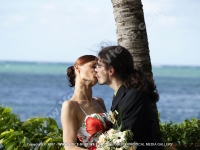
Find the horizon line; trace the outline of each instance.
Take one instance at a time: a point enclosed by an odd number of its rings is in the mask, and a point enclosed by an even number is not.
[[[34,63],[49,64],[65,64],[70,63],[68,64],[72,64],[75,62],[69,62],[71,61],[67,62],[61,61],[60,62],[56,61],[35,61],[19,60],[0,60],[0,63],[4,62],[13,63]],[[200,65],[196,65],[192,64],[193,65],[189,64],[191,65],[187,64],[188,65],[184,64],[151,64],[153,68],[154,67],[157,68],[162,67],[166,67],[164,66],[168,67],[172,66],[173,67],[200,67]]]

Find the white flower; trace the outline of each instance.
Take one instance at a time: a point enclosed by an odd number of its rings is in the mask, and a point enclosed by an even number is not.
[[[126,138],[126,131],[125,131],[123,132],[122,133],[122,138]]]
[[[115,138],[115,140],[119,139],[120,134],[118,133],[120,132],[116,132],[112,134],[108,134],[108,138],[111,140],[114,140]],[[113,142],[114,142],[115,141],[113,141]]]
[[[111,138],[111,140],[115,138],[115,133],[117,132],[113,129],[111,129],[107,131],[107,135],[110,140]]]
[[[114,137],[113,142],[117,144],[122,143],[124,143],[126,141],[125,136],[126,135],[122,133],[124,132],[119,132],[113,135],[116,137]]]
[[[101,148],[97,148],[97,150],[110,150],[110,148],[105,146]]]
[[[137,146],[133,146],[126,142],[132,141],[133,134],[131,130],[120,131],[121,127],[121,124],[119,127],[117,120],[115,118],[118,113],[117,111],[111,112],[110,110],[108,117],[110,120],[115,126],[113,126],[117,129],[113,129],[113,128],[109,130],[103,134],[99,136],[99,139],[97,143],[97,150],[131,150],[136,150]]]
[[[110,150],[110,148],[105,146],[103,149],[104,150]]]
[[[114,150],[124,150],[121,148],[117,148]]]
[[[106,136],[103,134],[102,133],[99,137],[98,143],[103,144],[106,142]]]
[[[108,135],[113,134],[116,132],[114,129],[111,129],[107,131],[107,133]]]

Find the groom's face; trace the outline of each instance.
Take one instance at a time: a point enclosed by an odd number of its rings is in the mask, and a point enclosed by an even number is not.
[[[99,84],[108,84],[109,80],[109,75],[105,65],[101,60],[98,60],[97,64],[96,65],[95,72],[96,70],[96,76]]]

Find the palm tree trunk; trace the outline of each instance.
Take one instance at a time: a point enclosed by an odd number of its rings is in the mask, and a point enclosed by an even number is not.
[[[118,44],[128,49],[132,55],[134,62],[134,67],[148,73],[153,76],[152,72],[152,68],[150,59],[148,42],[146,29],[143,11],[143,6],[141,0],[111,0],[113,5],[114,13],[115,20],[117,29],[116,30]],[[156,103],[153,104],[154,111],[156,118],[155,122],[156,138],[157,142],[162,142],[161,138],[159,122],[158,116],[158,112],[157,108]]]

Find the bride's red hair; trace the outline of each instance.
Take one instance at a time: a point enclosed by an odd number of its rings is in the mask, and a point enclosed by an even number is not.
[[[72,87],[75,85],[75,76],[76,78],[74,70],[74,65],[78,65],[83,65],[89,62],[94,61],[98,58],[97,57],[93,55],[84,55],[78,58],[73,66],[68,67],[67,70],[67,77],[69,82],[69,86]]]

